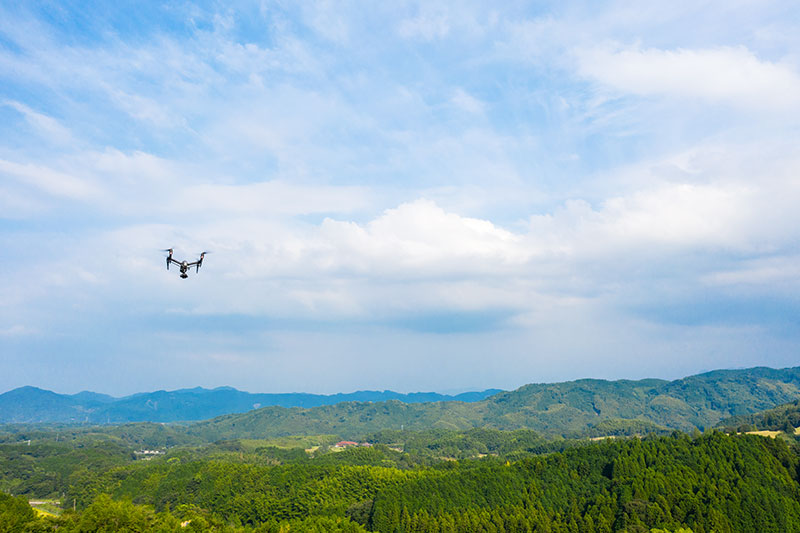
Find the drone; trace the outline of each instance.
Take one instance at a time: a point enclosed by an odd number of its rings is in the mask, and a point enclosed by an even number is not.
[[[178,265],[180,270],[180,277],[183,279],[189,278],[187,272],[192,266],[196,266],[196,272],[199,272],[199,269],[202,265],[205,255],[210,252],[205,251],[201,253],[198,260],[190,262],[185,261],[187,260],[179,261],[173,258],[173,248],[162,250],[170,254],[166,257],[166,262],[167,270],[169,270],[170,264]]]

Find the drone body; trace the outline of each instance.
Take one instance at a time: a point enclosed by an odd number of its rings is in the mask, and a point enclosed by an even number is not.
[[[166,257],[166,262],[167,270],[169,270],[170,264],[178,265],[180,272],[180,277],[184,279],[188,278],[188,271],[192,266],[196,266],[196,272],[199,272],[199,269],[202,265],[206,251],[202,252],[198,260],[190,262],[185,260],[179,261],[173,258],[173,248],[163,250],[170,254]]]

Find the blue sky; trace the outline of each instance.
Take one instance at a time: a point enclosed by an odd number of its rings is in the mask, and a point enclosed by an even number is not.
[[[800,365],[800,135],[800,9],[794,1],[690,1],[660,2],[503,2],[501,7],[480,2],[21,2],[0,4],[0,391],[29,384],[69,393],[87,389],[117,395],[164,388],[229,385],[254,392],[343,392],[361,389],[460,391],[582,378],[674,378],[715,368]],[[187,259],[212,249],[201,272],[184,281],[165,269],[160,249],[170,247]]]

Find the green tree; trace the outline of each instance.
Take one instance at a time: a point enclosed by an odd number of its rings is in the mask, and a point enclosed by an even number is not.
[[[0,533],[15,533],[29,530],[37,520],[35,512],[30,506],[25,498],[21,497],[13,497],[7,494],[0,492]]]

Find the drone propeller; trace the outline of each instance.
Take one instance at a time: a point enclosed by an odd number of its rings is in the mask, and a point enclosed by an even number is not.
[[[172,257],[174,249],[172,248],[168,248],[170,249],[164,249],[160,251],[165,252],[169,252],[169,254],[166,258],[166,262],[167,270],[169,270],[170,262],[170,260]]]
[[[198,262],[197,260],[196,268],[196,272],[199,272],[199,269],[202,264],[205,255],[212,253],[209,251],[204,251],[200,253],[200,256]]]

